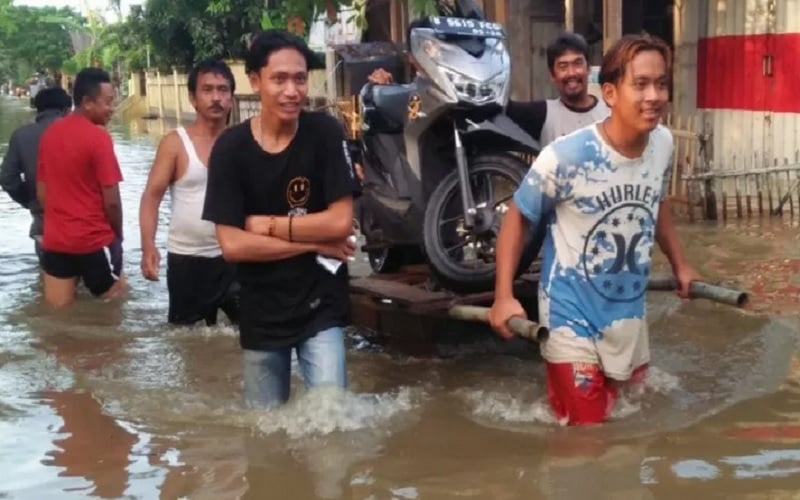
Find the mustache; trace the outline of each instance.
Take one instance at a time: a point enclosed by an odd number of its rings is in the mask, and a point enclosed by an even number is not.
[[[213,110],[217,110],[222,111],[224,108],[219,104],[212,104],[209,109]]]

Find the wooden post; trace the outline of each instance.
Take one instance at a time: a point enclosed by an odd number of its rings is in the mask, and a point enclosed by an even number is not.
[[[768,201],[768,208],[770,216],[774,215],[773,194],[773,177],[770,172],[765,172],[766,180],[767,191]]]
[[[181,103],[179,87],[178,80],[178,75],[177,68],[173,67],[173,83],[175,99],[175,112],[176,116],[177,124],[180,124],[182,119]]]
[[[505,26],[506,22],[506,4],[507,0],[483,0],[482,8],[485,14],[490,21],[498,23]]]
[[[762,174],[757,174],[755,177],[757,194],[757,198],[759,217],[763,216],[764,207],[763,200],[763,178]]]
[[[622,0],[603,0],[603,53],[607,52],[610,47],[622,37]]]
[[[565,24],[565,30],[570,32],[574,32],[574,0],[564,0]]]
[[[151,105],[151,101],[150,103],[151,98],[150,85],[150,73],[149,69],[144,71],[145,84],[144,93],[146,108],[145,113],[150,115]]]
[[[723,222],[727,221],[728,217],[727,211],[728,209],[727,194],[724,179],[720,179],[722,186],[721,196],[722,200]]]
[[[404,28],[402,25],[402,9],[405,3],[403,0],[391,0],[390,7],[390,22],[391,38],[394,43],[402,43],[404,36]]]
[[[158,89],[158,100],[159,118],[162,119],[164,118],[163,93],[163,84],[162,77],[159,70],[156,70],[157,83]]]
[[[237,95],[233,95],[233,104],[230,117],[230,124],[233,125],[239,124],[241,121],[240,99]]]
[[[795,183],[795,189],[797,189],[797,206],[800,207],[800,170],[796,170],[794,171]],[[791,193],[788,194],[791,196]]]
[[[507,22],[506,12],[507,12],[506,4],[508,0],[494,0],[494,14],[495,18],[494,21],[501,24],[501,25],[505,26]]]
[[[748,219],[752,218],[753,214],[752,204],[751,181],[751,176],[746,175],[745,178],[746,200],[747,214]]]
[[[334,49],[330,47],[327,47],[325,53],[326,79],[326,93],[328,105],[332,105],[336,103],[338,98],[336,62],[336,55]]]
[[[737,219],[743,219],[743,209],[741,193],[740,186],[740,176],[736,175],[734,178],[734,185],[735,191],[736,205]]]

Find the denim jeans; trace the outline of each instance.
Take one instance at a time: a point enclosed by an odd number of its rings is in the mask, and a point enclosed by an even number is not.
[[[268,351],[243,350],[244,401],[247,407],[253,409],[265,409],[281,405],[289,400],[290,390],[292,349],[296,350],[301,373],[307,389],[323,386],[335,386],[345,389],[347,384],[346,377],[344,333],[342,328],[335,327],[320,332],[290,347]]]

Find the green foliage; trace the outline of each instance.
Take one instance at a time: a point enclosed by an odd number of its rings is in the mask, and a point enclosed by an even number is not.
[[[113,80],[119,84],[124,82],[129,72],[146,68],[147,48],[147,39],[145,33],[144,17],[141,9],[132,9],[131,14],[122,22],[108,25],[103,18],[93,13],[89,15],[84,35],[88,38],[88,45],[81,49],[62,65],[62,71],[69,74],[74,74],[84,67],[99,65],[111,73]]]
[[[0,32],[9,33],[16,30],[16,28],[12,22],[11,23],[10,12],[12,7],[11,0],[0,0]]]
[[[211,0],[147,0],[145,11],[145,24],[147,36],[151,43],[156,65],[164,69],[174,66],[185,68],[202,59],[210,57],[235,58],[242,57],[245,53],[247,36],[261,27],[262,19],[263,3],[246,0],[227,0],[224,5]]]
[[[0,78],[12,77],[19,81],[28,78],[34,72],[40,70],[52,73],[59,70],[72,74],[89,65],[100,65],[120,78],[129,72],[147,67],[149,49],[151,65],[167,71],[174,66],[184,70],[199,60],[210,57],[243,58],[249,34],[261,29],[279,28],[287,29],[289,23],[301,19],[306,35],[315,14],[333,12],[344,6],[356,10],[353,20],[360,29],[366,29],[367,0],[146,0],[143,8],[134,6],[129,16],[121,22],[109,25],[99,14],[89,12],[87,19],[68,8],[14,6],[11,0],[0,0]],[[434,0],[411,0],[415,15],[435,13]],[[120,0],[108,0],[111,9],[120,13]],[[83,37],[85,43],[73,48],[73,40]]]
[[[57,71],[74,53],[71,34],[83,29],[85,20],[76,12],[69,8],[14,6],[7,0],[0,0],[0,65],[0,77],[13,78],[18,81],[26,79],[35,71]]]
[[[436,15],[435,0],[413,0],[412,8],[415,16],[419,16]]]
[[[154,64],[165,70],[173,66],[185,68],[199,60],[208,57],[240,58],[245,55],[247,38],[254,30],[275,28],[287,29],[289,23],[298,18],[302,21],[306,36],[316,13],[336,12],[341,7],[353,8],[356,12],[354,21],[359,28],[366,29],[366,18],[367,0],[147,0],[145,8],[145,22],[146,32],[155,56]],[[435,13],[434,0],[413,0],[413,9],[419,14]]]

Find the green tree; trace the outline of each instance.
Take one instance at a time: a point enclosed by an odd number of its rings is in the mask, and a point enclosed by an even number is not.
[[[175,66],[186,68],[201,59],[209,57],[238,58],[244,54],[247,35],[260,27],[261,5],[248,0],[231,0],[231,9],[227,11],[209,11],[209,0],[147,0],[144,16],[147,36],[152,46],[155,65],[165,69]]]
[[[11,0],[0,0],[0,32],[4,32],[9,33],[16,29],[11,19],[11,14],[10,14],[12,7]]]
[[[88,18],[86,35],[87,41],[86,45],[63,64],[63,70],[68,73],[74,74],[82,68],[89,66],[100,66],[110,73],[114,82],[118,85],[123,85],[129,72],[143,69],[146,65],[148,40],[146,36],[143,12],[141,8],[132,8],[128,17],[121,22],[109,23],[100,15],[90,11]]]
[[[40,8],[25,6],[6,5],[0,8],[0,24],[7,28],[0,31],[0,60],[6,61],[0,67],[5,73],[1,76],[12,77],[18,80],[26,79],[33,71],[45,71],[53,73],[60,69],[63,63],[74,54],[71,35],[83,29],[84,20],[78,13],[69,8],[44,7]]]

